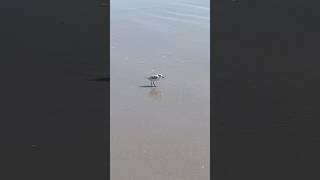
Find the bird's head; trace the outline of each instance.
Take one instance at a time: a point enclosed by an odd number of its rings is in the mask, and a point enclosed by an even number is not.
[[[166,77],[161,74],[158,74],[159,77],[164,78]]]

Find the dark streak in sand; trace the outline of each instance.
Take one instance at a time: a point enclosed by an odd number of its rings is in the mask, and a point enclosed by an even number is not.
[[[145,85],[141,85],[143,86],[138,86],[144,88],[151,87],[155,87],[157,86]]]

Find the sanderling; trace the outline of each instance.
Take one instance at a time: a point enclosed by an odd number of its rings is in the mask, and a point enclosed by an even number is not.
[[[161,78],[165,78],[166,77],[161,74],[155,74],[157,75],[153,75],[146,78],[149,79],[151,82],[151,86],[155,86],[156,88],[155,81],[159,81]]]

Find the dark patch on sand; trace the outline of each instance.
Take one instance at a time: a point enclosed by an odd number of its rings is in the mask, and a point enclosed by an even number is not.
[[[156,87],[158,86],[145,85],[141,85],[143,86],[138,86],[143,88],[152,87]]]

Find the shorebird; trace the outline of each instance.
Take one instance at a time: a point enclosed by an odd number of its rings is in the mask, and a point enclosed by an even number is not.
[[[156,87],[155,82],[156,81],[158,81],[162,78],[166,78],[161,74],[155,74],[157,75],[153,75],[146,78],[151,81],[151,86],[152,86]]]

